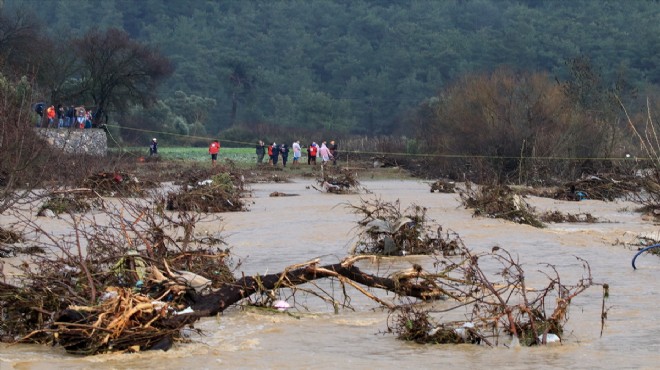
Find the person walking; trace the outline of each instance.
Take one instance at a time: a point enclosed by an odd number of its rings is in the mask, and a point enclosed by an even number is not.
[[[293,154],[293,162],[292,167],[295,167],[299,165],[299,160],[301,156],[301,149],[299,140],[297,140],[292,144]]]
[[[209,154],[211,155],[212,165],[212,166],[216,166],[217,157],[220,150],[220,144],[218,140],[215,140],[210,144],[209,149]]]
[[[265,144],[262,140],[259,140],[257,143],[256,147],[257,163],[258,164],[262,164],[266,151]]]

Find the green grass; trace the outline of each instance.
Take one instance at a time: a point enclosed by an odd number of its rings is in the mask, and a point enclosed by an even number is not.
[[[160,159],[166,161],[174,161],[178,160],[191,162],[210,163],[210,156],[207,148],[197,147],[172,147],[171,146],[159,146],[158,151]],[[340,165],[346,168],[351,168],[360,172],[360,179],[394,179],[409,178],[409,173],[399,168],[385,168],[375,169],[370,167],[370,163],[361,163],[352,161],[348,162],[340,161]],[[254,148],[230,148],[222,147],[217,160],[221,163],[228,159],[235,163],[237,167],[245,169],[250,168],[257,168],[256,163],[256,154]],[[292,175],[303,176],[312,174],[319,170],[321,166],[307,166],[307,158],[304,153],[301,159],[301,166],[295,168],[291,167],[293,158],[291,153],[289,157],[289,162],[285,172]],[[127,152],[133,155],[147,157],[149,153],[148,147],[123,147],[121,152]],[[109,148],[108,151],[112,153],[120,150],[116,148]],[[268,157],[266,156],[263,161],[268,164]],[[281,169],[281,159],[278,166]]]
[[[158,148],[158,155],[164,160],[206,161],[210,161],[210,155],[207,148],[191,147],[170,147],[162,146]],[[218,160],[230,159],[238,164],[250,164],[256,162],[255,148],[221,148],[218,156]],[[137,154],[144,153],[144,156],[148,156],[148,148],[134,147],[126,147],[122,150]],[[113,148],[108,150],[113,151],[118,150]]]

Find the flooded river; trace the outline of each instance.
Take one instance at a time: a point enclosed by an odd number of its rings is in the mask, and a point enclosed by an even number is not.
[[[524,268],[533,276],[540,263],[550,263],[556,266],[565,282],[575,283],[583,272],[577,256],[589,261],[595,281],[610,283],[609,314],[604,333],[600,338],[601,287],[594,286],[575,299],[571,306],[563,344],[559,346],[528,348],[493,348],[471,345],[420,345],[403,342],[386,333],[388,312],[355,291],[349,291],[353,310],[345,309],[335,314],[332,306],[314,297],[298,293],[295,302],[301,308],[292,315],[230,309],[220,316],[203,320],[195,324],[204,334],[192,336],[192,343],[178,344],[167,352],[158,351],[133,354],[114,354],[86,357],[68,356],[61,348],[32,345],[0,345],[0,369],[217,369],[347,368],[370,369],[435,368],[505,368],[509,369],[574,368],[657,368],[660,361],[660,319],[654,311],[660,304],[657,293],[660,258],[645,254],[637,260],[638,270],[632,271],[631,260],[637,249],[618,244],[622,239],[631,240],[636,233],[657,231],[657,227],[633,211],[636,205],[626,202],[605,203],[598,201],[567,202],[532,197],[527,200],[540,211],[587,212],[605,222],[593,224],[555,224],[543,229],[488,218],[473,218],[470,211],[461,207],[457,195],[430,193],[428,183],[413,180],[362,181],[373,194],[351,195],[323,194],[309,187],[311,180],[297,180],[293,183],[253,184],[249,212],[222,214],[199,226],[197,230],[222,231],[244,274],[267,274],[281,271],[290,265],[321,257],[321,264],[338,262],[344,257],[354,241],[356,216],[345,206],[349,203],[358,204],[361,198],[376,197],[389,201],[400,200],[403,209],[412,202],[429,208],[428,216],[443,227],[457,232],[467,246],[476,251],[486,251],[497,244],[518,256]],[[409,267],[414,261],[430,268],[430,258],[413,256],[384,259],[377,265],[361,261],[359,268],[383,273]],[[319,282],[322,288],[340,295],[340,286]],[[290,197],[268,197],[274,191],[299,195]],[[461,319],[465,312],[452,312],[446,319]],[[434,304],[451,306],[450,301]],[[382,291],[377,294],[391,299]]]

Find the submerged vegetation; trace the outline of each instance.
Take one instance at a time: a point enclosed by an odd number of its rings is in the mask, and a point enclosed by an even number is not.
[[[513,255],[501,248],[495,247],[489,252],[475,254],[460,243],[460,259],[439,259],[436,266],[441,267],[441,288],[449,298],[456,301],[456,307],[443,310],[447,312],[469,303],[470,313],[467,320],[458,322],[438,322],[431,311],[410,305],[391,313],[388,327],[399,339],[425,343],[471,343],[491,346],[519,344],[523,346],[541,345],[561,340],[564,335],[564,326],[568,319],[568,310],[572,300],[594,285],[602,285],[604,290],[603,296],[602,317],[606,317],[605,300],[608,296],[608,285],[594,282],[587,261],[577,258],[583,269],[583,276],[571,285],[562,280],[556,266],[544,264],[545,271],[540,271],[547,279],[545,286],[530,288],[528,274]],[[488,272],[483,268],[491,262],[498,266],[497,271]]]

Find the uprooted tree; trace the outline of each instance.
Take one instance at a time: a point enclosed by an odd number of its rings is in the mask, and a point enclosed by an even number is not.
[[[537,334],[561,333],[568,306],[573,298],[594,284],[589,273],[574,286],[565,285],[556,274],[548,276],[552,282],[534,298],[530,297],[521,266],[506,252],[474,254],[461,243],[455,256],[436,260],[435,271],[428,271],[420,265],[384,276],[360,270],[355,264],[359,260],[377,258],[373,256],[349,257],[340,262],[322,265],[318,259],[291,266],[279,273],[257,276],[233,277],[231,257],[219,235],[197,234],[195,225],[208,220],[204,214],[188,212],[165,213],[161,207],[123,201],[103,214],[109,220],[101,225],[94,215],[70,216],[71,235],[55,238],[28,217],[17,215],[20,224],[28,226],[41,237],[31,243],[41,245],[45,252],[20,265],[22,280],[0,284],[1,336],[6,341],[58,343],[71,353],[84,354],[169,348],[174,340],[181,339],[181,329],[202,317],[216,315],[234,304],[262,297],[272,301],[285,288],[291,288],[294,295],[298,286],[323,278],[333,279],[343,286],[341,290],[346,295],[349,286],[395,312],[405,307],[378,296],[377,290],[393,291],[396,296],[420,300],[447,298],[457,300],[459,308],[469,304],[474,307],[471,322],[479,323],[477,337],[492,344],[499,335],[512,335],[527,344],[536,343]],[[488,256],[500,261],[509,274],[496,283],[480,263]],[[301,288],[333,303],[336,308],[350,305],[350,299],[342,300],[327,293]],[[558,291],[558,302],[554,308],[550,301],[550,292]],[[491,335],[481,334],[486,329],[491,329]]]

